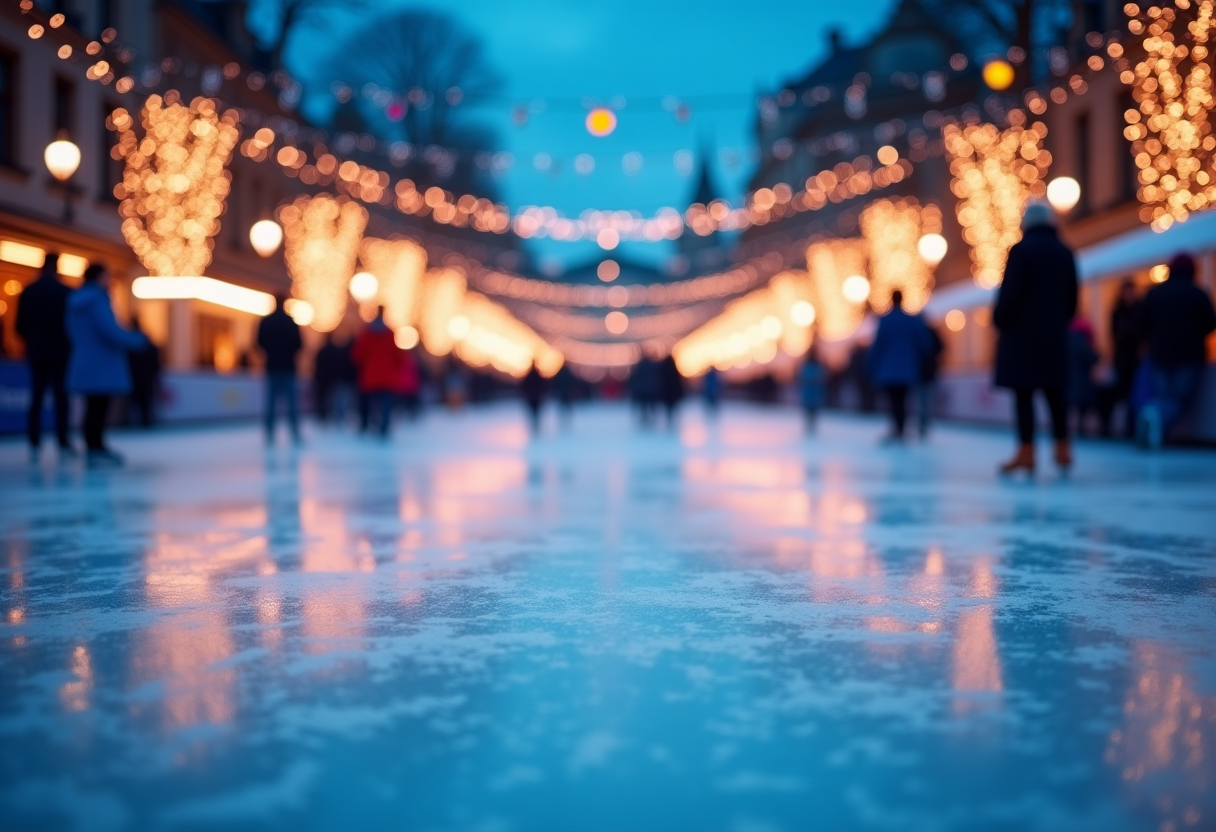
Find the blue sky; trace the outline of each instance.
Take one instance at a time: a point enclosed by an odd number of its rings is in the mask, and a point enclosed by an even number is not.
[[[512,208],[528,204],[551,205],[570,216],[589,208],[638,210],[648,215],[663,205],[686,205],[694,177],[679,174],[673,160],[679,150],[698,152],[702,146],[745,151],[752,147],[755,93],[777,89],[782,81],[796,78],[826,54],[828,30],[839,27],[848,43],[868,37],[885,23],[896,0],[861,0],[849,4],[830,0],[535,0],[398,0],[378,0],[375,7],[427,7],[448,11],[483,40],[489,61],[503,79],[502,94],[521,103],[549,97],[606,99],[625,96],[616,131],[607,138],[594,138],[585,131],[582,111],[554,108],[532,115],[522,127],[512,123],[509,104],[477,108],[474,118],[496,129],[499,147],[515,156],[515,166],[501,178],[502,195]],[[540,257],[573,263],[588,258],[596,249],[592,243],[539,242],[532,248]],[[751,171],[745,158],[730,167],[717,154],[714,176],[723,196],[736,197]],[[297,38],[295,56],[341,42],[342,25],[363,22],[364,15],[334,16],[335,27],[321,39],[310,33]],[[690,119],[684,124],[658,106],[630,108],[630,99],[668,96],[693,99]],[[623,245],[625,255],[654,262],[670,254],[670,243]],[[536,154],[544,152],[563,162],[559,173],[537,171],[532,164]],[[584,152],[597,162],[591,175],[577,175],[570,162]],[[642,154],[642,169],[632,177],[622,170],[622,157],[631,152]],[[701,96],[717,96],[717,106],[696,106]]]

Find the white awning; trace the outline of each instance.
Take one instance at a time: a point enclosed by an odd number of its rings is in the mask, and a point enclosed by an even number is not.
[[[1216,251],[1216,210],[1208,210],[1191,216],[1186,222],[1176,223],[1164,232],[1155,232],[1146,225],[1080,250],[1076,255],[1080,280],[1085,283],[1118,278],[1168,262],[1174,255],[1184,252],[1199,256]],[[972,309],[994,303],[995,289],[982,288],[969,281],[961,281],[934,292],[924,309],[924,314],[932,320],[941,319],[951,309]]]

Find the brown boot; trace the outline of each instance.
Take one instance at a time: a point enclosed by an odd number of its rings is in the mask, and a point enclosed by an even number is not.
[[[1033,444],[1028,443],[1020,445],[1016,454],[1011,460],[1000,467],[1000,473],[1006,475],[1015,473],[1020,470],[1024,470],[1028,473],[1033,474],[1035,467],[1035,450]]]
[[[1069,469],[1073,463],[1073,459],[1070,442],[1068,439],[1056,440],[1054,448],[1054,460],[1058,467],[1065,470]]]

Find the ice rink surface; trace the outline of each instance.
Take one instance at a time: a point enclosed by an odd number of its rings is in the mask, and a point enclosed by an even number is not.
[[[1136,832],[1216,829],[1216,452],[1190,449],[1147,455],[1120,444],[1080,444],[1075,474],[1004,483],[993,472],[1013,443],[1003,432],[943,427],[925,444],[881,448],[879,422],[837,417],[808,440],[793,411],[729,406],[715,425],[691,408],[676,432],[636,430],[624,407],[592,406],[531,442],[518,408],[506,404],[401,426],[390,445],[312,429],[303,450],[267,452],[252,425],[114,435],[130,464],[122,472],[28,463],[20,443],[0,444],[0,830],[389,830],[479,832],[862,830]]]

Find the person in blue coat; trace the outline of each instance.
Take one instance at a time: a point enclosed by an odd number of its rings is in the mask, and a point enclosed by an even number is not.
[[[108,294],[110,278],[108,270],[103,264],[93,263],[86,268],[83,285],[68,300],[66,315],[66,331],[72,347],[67,372],[67,387],[70,392],[83,395],[86,402],[83,430],[89,464],[121,465],[123,459],[105,445],[104,434],[110,404],[114,396],[129,393],[133,386],[126,352],[144,348],[148,342],[144,335],[126,330],[117,323]]]
[[[922,382],[922,373],[925,360],[932,350],[931,336],[926,325],[920,317],[908,314],[902,307],[903,295],[899,289],[892,292],[892,310],[880,318],[876,334],[867,357],[868,367],[875,385],[885,391],[892,420],[892,430],[888,441],[903,442],[907,413],[907,398],[909,390]]]

